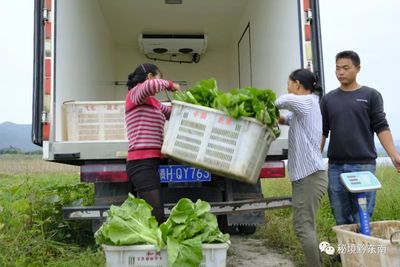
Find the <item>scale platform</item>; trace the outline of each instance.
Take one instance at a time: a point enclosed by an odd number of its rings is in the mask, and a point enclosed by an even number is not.
[[[367,192],[371,191],[375,191],[381,188],[381,184],[375,175],[368,171],[360,171],[362,172],[358,172],[342,173],[340,176],[343,183],[347,189],[349,191],[353,193]]]

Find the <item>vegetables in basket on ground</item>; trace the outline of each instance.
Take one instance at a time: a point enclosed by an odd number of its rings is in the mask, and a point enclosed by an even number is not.
[[[112,205],[108,213],[107,220],[95,234],[97,244],[116,245],[129,245],[152,244],[159,250],[166,246],[167,250],[168,260],[170,267],[178,267],[182,266],[193,267],[198,267],[203,258],[202,243],[223,243],[229,241],[229,234],[224,234],[219,230],[216,216],[210,212],[211,208],[209,202],[199,200],[194,204],[190,199],[184,198],[180,199],[172,209],[168,220],[158,227],[154,216],[151,215],[152,207],[143,200],[135,197],[130,194],[127,199],[120,207]]]
[[[162,235],[155,217],[151,215],[152,208],[144,199],[136,198],[132,195],[130,193],[128,197],[121,206],[111,206],[108,212],[106,221],[95,234],[96,243],[110,245],[128,245],[151,244],[155,245],[159,249],[165,246],[162,239]]]
[[[167,245],[168,259],[170,267],[190,266],[199,266],[203,257],[201,243],[223,243],[229,240],[229,234],[224,234],[219,230],[216,216],[210,212],[210,204],[205,201],[199,200],[194,204],[189,198],[181,198],[172,210],[170,215],[167,221],[160,225],[163,239]]]

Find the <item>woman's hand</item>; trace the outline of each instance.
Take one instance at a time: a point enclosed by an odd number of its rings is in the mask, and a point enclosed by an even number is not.
[[[173,83],[173,91],[179,91],[180,89],[180,84],[176,83]]]
[[[278,123],[284,125],[285,123],[285,117],[281,116],[280,116],[278,120]]]

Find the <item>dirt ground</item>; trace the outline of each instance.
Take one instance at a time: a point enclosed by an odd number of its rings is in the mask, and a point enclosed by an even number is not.
[[[240,235],[231,235],[230,239],[231,245],[227,253],[227,267],[262,267],[283,266],[294,267],[295,265],[288,259],[266,247],[261,239],[255,239],[248,236]]]

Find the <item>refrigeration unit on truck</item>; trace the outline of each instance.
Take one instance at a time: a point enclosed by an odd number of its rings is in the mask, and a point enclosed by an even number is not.
[[[323,83],[318,0],[183,0],[179,1],[159,0],[150,1],[130,0],[111,1],[105,0],[35,0],[35,25],[32,141],[43,148],[43,160],[80,166],[81,181],[94,183],[95,192],[94,207],[66,207],[64,211],[66,219],[92,219],[98,222],[102,221],[110,204],[120,204],[132,189],[125,172],[125,164],[128,147],[124,122],[124,101],[127,90],[126,84],[127,76],[140,63],[148,62],[156,64],[163,71],[163,76],[180,84],[183,90],[192,86],[198,81],[210,78],[216,78],[220,90],[245,87],[270,88],[280,95],[286,92],[287,77],[292,70],[303,67],[310,68],[318,74]],[[260,180],[254,185],[237,181],[175,162],[167,158],[160,169],[163,194],[166,213],[182,196],[195,200],[200,198],[211,203],[213,212],[219,216],[221,224],[237,227],[243,232],[253,232],[256,225],[264,222],[264,209],[290,205],[290,197],[263,199]],[[284,177],[288,146],[287,137],[287,128],[283,127],[281,136],[272,142],[259,178]],[[159,94],[160,100],[167,100],[166,94]]]

